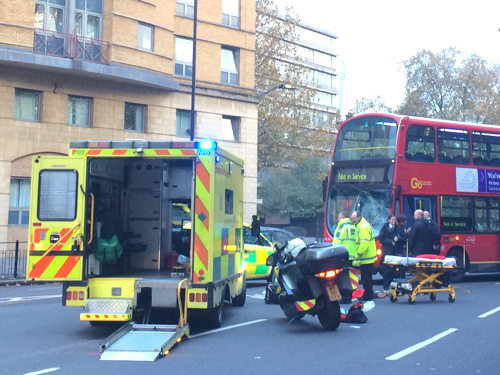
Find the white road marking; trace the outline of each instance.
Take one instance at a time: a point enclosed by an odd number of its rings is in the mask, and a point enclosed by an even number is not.
[[[202,336],[227,330],[236,328],[244,326],[258,323],[263,322],[268,320],[266,319],[259,319],[255,320],[230,326],[212,330],[210,331],[204,332],[190,336],[190,338],[193,338]]]
[[[458,330],[457,328],[451,328],[447,330],[437,335],[436,335],[429,339],[412,346],[388,357],[386,357],[386,360],[397,360],[418,350],[454,332]]]
[[[247,293],[247,297],[257,299],[263,300],[265,297],[264,295],[258,294],[248,295]]]
[[[55,368],[51,368],[37,371],[33,372],[26,373],[23,375],[38,375],[47,373],[56,371],[60,369],[61,368],[56,367]]]
[[[5,298],[0,298],[0,304],[2,303],[23,302],[35,300],[49,299],[60,298],[62,297],[61,293],[56,295],[52,295],[32,296],[19,297]]]
[[[500,307],[498,307],[496,308],[491,310],[485,313],[478,316],[478,318],[484,318],[497,312],[500,311]]]

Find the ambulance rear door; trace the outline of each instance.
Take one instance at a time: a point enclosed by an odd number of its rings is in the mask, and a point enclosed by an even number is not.
[[[31,198],[27,269],[27,279],[54,281],[77,281],[82,280],[84,245],[85,209],[86,163],[86,158],[54,156],[38,156],[33,158],[31,189]]]

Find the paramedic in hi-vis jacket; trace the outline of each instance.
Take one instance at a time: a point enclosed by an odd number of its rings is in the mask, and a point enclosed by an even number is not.
[[[376,260],[376,246],[372,227],[365,218],[361,216],[360,212],[354,210],[351,216],[351,220],[355,225],[358,232],[357,247],[356,251],[357,253],[356,258],[352,265],[360,265],[361,279],[363,284],[364,292],[360,300],[367,301],[374,299],[372,274],[373,272],[373,264]]]
[[[332,243],[342,245],[348,250],[349,256],[349,260],[353,261],[356,257],[357,243],[357,230],[354,224],[353,224],[345,211],[340,211],[338,215],[338,222],[334,234]],[[348,290],[347,287],[340,289],[342,299],[340,303],[345,304],[350,304],[352,299],[352,287],[350,284]],[[354,277],[357,284],[357,276],[354,269],[350,269],[349,279],[352,280]],[[357,285],[353,287],[356,289]]]

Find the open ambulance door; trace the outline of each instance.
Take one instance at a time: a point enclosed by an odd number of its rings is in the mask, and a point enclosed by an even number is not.
[[[85,211],[86,159],[82,158],[55,156],[38,156],[33,159],[32,173],[30,218],[27,263],[27,279],[54,281],[77,281],[82,280],[84,246]]]

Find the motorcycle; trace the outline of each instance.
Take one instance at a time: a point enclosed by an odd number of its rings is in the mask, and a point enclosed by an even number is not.
[[[297,238],[289,241],[281,246],[276,245],[276,251],[267,258],[266,264],[273,267],[269,286],[266,290],[266,303],[271,303],[274,291],[277,300],[286,317],[291,321],[300,319],[307,314],[317,315],[323,328],[332,331],[337,329],[341,322],[341,314],[339,302],[341,298],[339,287],[350,285],[348,272],[349,258],[347,249],[343,245],[329,244],[319,244],[315,243],[307,245],[303,240]]]

